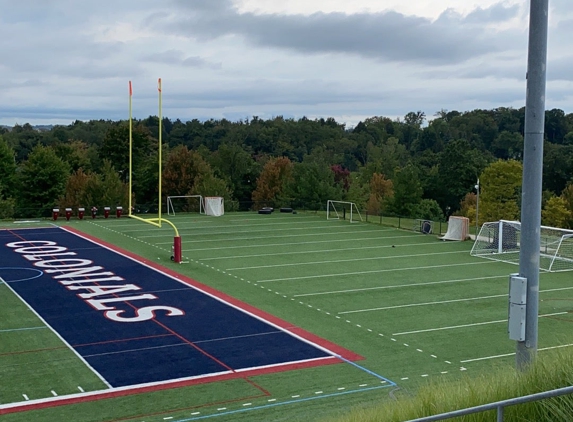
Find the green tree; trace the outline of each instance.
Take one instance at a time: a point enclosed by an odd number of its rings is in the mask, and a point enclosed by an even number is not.
[[[522,165],[519,161],[511,160],[505,161],[499,160],[488,166],[480,176],[480,191],[479,217],[480,221],[495,221],[500,219],[513,220],[520,220],[520,203],[522,179]]]
[[[397,171],[394,178],[392,179],[394,191],[393,199],[389,202],[388,210],[397,215],[407,217],[416,217],[416,213],[419,205],[422,200],[423,191],[419,177],[417,168],[413,164],[408,164],[407,166]]]
[[[294,198],[298,201],[297,207],[303,207],[309,209],[318,209],[330,199],[341,200],[343,196],[343,187],[339,184],[335,182],[335,174],[331,167],[330,163],[321,158],[320,153],[307,155],[301,163],[295,163],[293,167],[292,178],[285,188],[285,190],[276,196],[280,203],[277,205],[290,205],[290,199]]]
[[[425,219],[435,221],[444,221],[444,214],[436,200],[430,199],[422,199],[416,208],[414,214],[417,218],[421,219]]]
[[[460,139],[449,143],[439,157],[438,173],[439,185],[439,192],[435,192],[438,196],[434,198],[438,201],[444,210],[449,208],[451,211],[455,211],[459,208],[460,202],[465,195],[474,188],[478,177],[492,159],[491,155],[472,147],[468,140]]]
[[[27,160],[22,165],[18,176],[20,186],[22,187],[17,198],[17,203],[21,216],[36,216],[45,215],[49,212],[51,208],[57,205],[60,198],[65,192],[66,184],[70,171],[69,165],[56,155],[55,151],[50,147],[36,146],[29,155]]]
[[[17,191],[15,174],[16,174],[15,152],[0,135],[0,199],[4,199],[12,197]]]
[[[568,222],[572,218],[571,211],[567,210],[567,205],[565,199],[559,196],[552,196],[545,204],[542,211],[542,224],[548,226],[556,227],[565,228]]]
[[[236,199],[240,201],[249,201],[254,188],[257,174],[260,171],[256,162],[250,153],[248,147],[242,145],[225,143],[219,146],[218,150],[211,157],[210,162],[217,175],[226,180]]]
[[[122,180],[127,182],[129,175],[129,127],[127,123],[123,122],[112,126],[105,135],[100,151],[100,155],[104,158],[110,161],[112,165],[121,176]],[[150,136],[148,129],[140,125],[136,125],[132,130],[132,166],[134,173],[137,172],[145,158],[157,154],[157,145]],[[154,161],[157,162],[157,157]]]

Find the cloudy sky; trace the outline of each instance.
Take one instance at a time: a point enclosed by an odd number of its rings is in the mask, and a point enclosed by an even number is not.
[[[401,117],[410,111],[423,111],[430,118],[440,109],[465,111],[477,108],[518,107],[524,106],[529,9],[529,1],[519,0],[185,0],[18,0],[0,0],[0,124],[68,124],[75,120],[128,118],[128,80],[133,81],[133,117],[142,118],[158,113],[157,78],[163,78],[163,115],[173,119],[243,119],[255,115],[265,119],[280,115],[287,117],[332,117],[351,126],[369,116]],[[550,0],[547,107],[573,112],[573,2],[569,0]]]

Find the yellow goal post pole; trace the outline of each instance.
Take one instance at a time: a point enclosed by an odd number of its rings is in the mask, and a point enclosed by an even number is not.
[[[168,224],[174,229],[175,233],[172,259],[177,263],[181,262],[182,256],[181,239],[177,227],[169,220],[162,218],[161,208],[162,182],[162,98],[161,77],[158,81],[159,107],[159,134],[158,147],[159,183],[158,190],[159,194],[158,203],[158,218],[153,218],[147,219],[137,216],[132,213],[132,154],[133,145],[132,128],[132,84],[129,80],[129,209],[128,216],[132,218],[160,228],[162,227],[162,221]]]

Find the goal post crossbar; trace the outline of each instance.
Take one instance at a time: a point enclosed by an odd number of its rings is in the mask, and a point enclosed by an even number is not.
[[[173,205],[173,199],[185,199],[190,200],[188,199],[198,198],[199,200],[199,214],[204,214],[204,209],[203,196],[201,195],[178,195],[174,196],[167,196],[166,203],[167,201],[167,214],[170,215],[175,215],[175,209]]]
[[[521,225],[519,221],[500,220],[495,222],[484,223],[476,237],[470,255],[509,263],[518,264],[519,262],[521,236]],[[540,270],[552,272],[573,270],[573,230],[547,226],[540,226]]]
[[[341,219],[345,219],[346,215],[346,211],[348,208],[350,215],[349,222],[363,221],[362,217],[358,209],[358,208],[354,202],[333,200],[328,200],[326,209],[327,220],[334,219],[340,220]]]

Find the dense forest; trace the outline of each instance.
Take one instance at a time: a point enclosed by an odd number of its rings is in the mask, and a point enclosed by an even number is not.
[[[187,195],[224,196],[226,210],[251,209],[265,205],[313,209],[324,208],[328,199],[352,201],[371,215],[385,214],[444,221],[451,214],[468,216],[475,224],[477,182],[479,178],[479,220],[519,219],[520,207],[525,109],[498,108],[463,112],[441,110],[429,119],[421,112],[410,112],[401,119],[371,117],[349,128],[333,119],[287,119],[280,117],[266,120],[256,117],[234,122],[226,120],[190,121],[162,119],[162,196]],[[0,218],[47,217],[52,208],[126,205],[129,179],[129,121],[91,120],[40,131],[27,124],[0,129]],[[543,224],[573,229],[573,115],[558,109],[546,111],[543,186]],[[159,120],[155,115],[142,120],[134,120],[132,132],[133,202],[137,210],[153,210],[158,200],[158,174]]]

